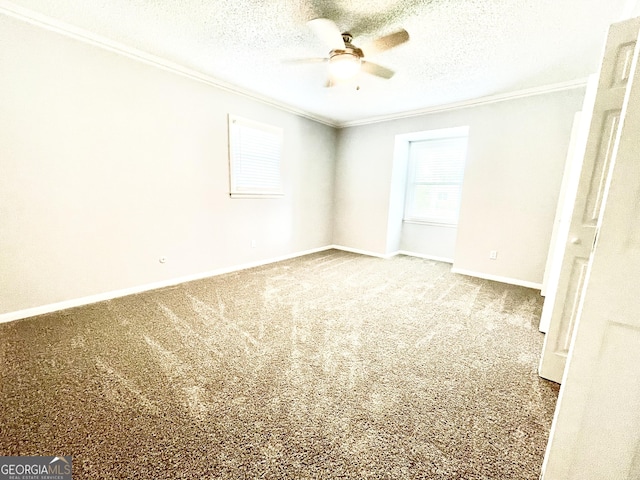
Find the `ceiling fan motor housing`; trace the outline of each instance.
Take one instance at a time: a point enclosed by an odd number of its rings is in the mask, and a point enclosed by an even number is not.
[[[351,42],[353,38],[351,34],[347,32],[342,32],[342,38],[345,45],[344,49],[335,49],[331,50],[330,55],[330,59],[338,56],[347,55],[352,56],[357,58],[355,59],[360,59],[364,57],[364,53],[361,49],[354,46]]]

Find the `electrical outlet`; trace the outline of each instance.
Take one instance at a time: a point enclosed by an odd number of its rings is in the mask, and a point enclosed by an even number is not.
[[[257,244],[256,240],[254,239],[252,239],[250,243],[251,247],[252,248],[256,248]]]
[[[489,259],[494,260],[498,259],[497,258],[498,252],[495,250],[491,250],[489,254]]]

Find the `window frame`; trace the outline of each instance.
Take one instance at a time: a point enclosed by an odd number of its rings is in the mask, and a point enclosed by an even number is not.
[[[420,224],[456,228],[459,220],[459,209],[456,215],[455,221],[448,221],[433,217],[420,216],[411,211],[411,207],[410,202],[414,199],[415,186],[424,184],[441,185],[458,185],[460,189],[460,194],[459,201],[461,204],[462,193],[462,189],[468,154],[469,126],[463,126],[419,132],[412,134],[406,138],[407,143],[406,152],[407,165],[403,217],[403,222],[408,223]],[[429,183],[415,181],[415,159],[412,158],[411,151],[411,143],[435,140],[441,140],[454,139],[457,138],[462,138],[466,139],[465,150],[465,156],[459,182]]]
[[[228,142],[229,152],[228,156],[229,168],[229,194],[231,198],[279,198],[284,196],[282,173],[283,128],[249,119],[233,114],[228,114]],[[242,148],[247,148],[240,143],[242,139],[242,128],[258,131],[270,137],[273,144],[264,144],[270,148],[274,148],[275,156],[265,155],[263,159],[271,161],[261,172],[248,174],[244,178],[237,171],[242,168],[238,163],[242,156]],[[276,174],[276,182],[266,182],[264,187],[248,184],[252,180],[260,181],[260,174],[273,175],[274,170]],[[248,147],[261,147],[258,143]],[[256,166],[254,161],[252,167]]]

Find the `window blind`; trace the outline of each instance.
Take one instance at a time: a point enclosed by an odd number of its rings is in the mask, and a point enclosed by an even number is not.
[[[405,220],[451,225],[457,224],[462,188],[467,149],[467,136],[440,138],[409,142],[409,163],[407,189],[407,193],[405,205]]]
[[[283,132],[281,128],[249,120],[233,115],[229,115],[229,152],[230,174],[230,193],[232,197],[253,196],[275,196],[282,195],[281,164],[281,159]]]

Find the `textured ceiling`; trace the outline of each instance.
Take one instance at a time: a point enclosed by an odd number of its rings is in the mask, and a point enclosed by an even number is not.
[[[356,1],[314,0],[94,0],[12,0],[12,4],[185,66],[214,78],[338,124],[385,116],[493,95],[583,79],[596,71],[608,25],[639,9],[637,0],[360,0]],[[396,75],[388,81],[362,73],[355,84],[325,89],[326,64],[291,64],[284,61],[305,57],[325,57],[329,50],[309,29],[305,22],[316,17],[330,18],[343,30],[350,30],[355,46],[403,27],[410,33],[410,42],[367,59],[397,71]],[[2,0],[0,6],[11,4]]]

